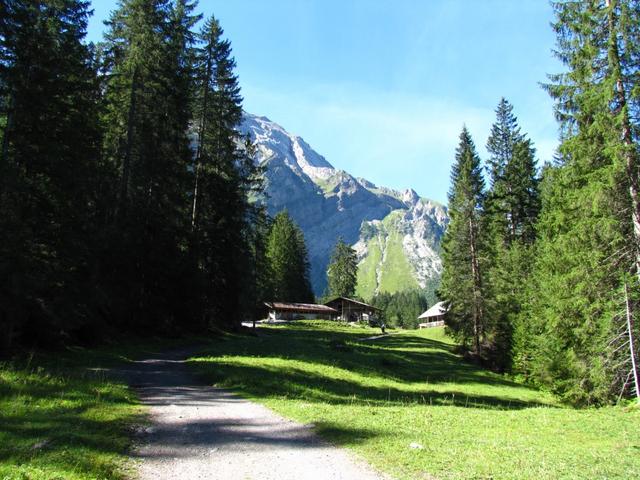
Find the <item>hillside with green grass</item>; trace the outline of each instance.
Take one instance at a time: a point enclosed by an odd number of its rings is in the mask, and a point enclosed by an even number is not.
[[[636,478],[640,470],[640,431],[640,409],[618,407],[575,409],[563,406],[552,396],[464,362],[454,351],[452,343],[440,329],[400,332],[378,339],[368,339],[379,332],[373,329],[348,327],[326,322],[300,322],[291,325],[262,327],[256,336],[227,337],[213,343],[208,354],[191,359],[193,366],[212,384],[230,388],[273,409],[279,413],[300,422],[313,425],[314,430],[332,443],[352,449],[379,469],[402,479],[553,479]]]
[[[401,229],[401,222],[405,212],[400,210],[392,212],[381,221],[370,223],[369,232],[363,240],[367,254],[362,259],[358,269],[358,280],[356,293],[360,298],[371,299],[375,294],[383,292],[394,293],[400,291],[417,289],[419,286],[416,277],[415,267],[410,264],[403,249],[403,241],[404,235]]]

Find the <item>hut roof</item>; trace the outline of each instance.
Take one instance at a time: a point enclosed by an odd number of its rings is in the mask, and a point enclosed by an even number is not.
[[[441,316],[445,314],[447,310],[446,306],[446,302],[442,301],[435,304],[419,316],[418,319],[423,319]]]
[[[265,306],[271,310],[274,310],[282,312],[301,313],[302,314],[307,313],[311,314],[315,313],[326,314],[336,314],[339,312],[335,309],[325,305],[301,303],[271,302],[265,302]]]
[[[328,306],[332,306],[335,308],[341,306],[342,302],[346,302],[352,304],[352,306],[357,308],[359,307],[364,310],[372,310],[380,311],[380,309],[374,306],[356,300],[343,297],[338,297],[324,304]]]

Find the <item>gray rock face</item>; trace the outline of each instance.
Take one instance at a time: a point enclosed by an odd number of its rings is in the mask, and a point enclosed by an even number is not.
[[[303,231],[309,251],[311,267],[311,280],[316,294],[322,294],[326,286],[326,270],[331,252],[338,238],[342,237],[348,244],[356,245],[361,239],[361,228],[364,223],[383,219],[393,211],[400,210],[404,212],[408,238],[403,242],[407,259],[415,269],[415,277],[421,285],[421,277],[434,277],[440,274],[439,242],[448,221],[446,209],[437,203],[422,199],[412,189],[399,192],[383,187],[379,187],[364,179],[357,179],[344,171],[335,169],[326,159],[312,149],[302,138],[288,133],[280,126],[266,118],[245,113],[244,119],[240,129],[242,133],[248,134],[257,147],[259,162],[266,166],[266,203],[269,214],[274,215],[285,208]]]

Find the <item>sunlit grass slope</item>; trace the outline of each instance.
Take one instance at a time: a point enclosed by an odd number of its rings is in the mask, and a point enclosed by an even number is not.
[[[452,345],[440,329],[405,332],[377,340],[363,340],[377,331],[371,329],[343,327],[329,322],[301,322],[292,325],[263,328],[260,336],[229,339],[214,344],[209,355],[193,359],[194,366],[212,383],[230,388],[300,422],[313,424],[317,432],[332,442],[355,450],[378,468],[402,479],[478,479],[640,478],[640,410],[613,408],[578,410],[562,407],[551,396],[465,363],[452,352]]]
[[[101,367],[120,366],[125,359],[113,350],[94,350],[74,349],[56,355],[42,356],[0,365],[0,480],[32,480],[119,479],[130,478],[126,455],[131,439],[131,426],[143,420],[142,412],[134,396],[124,383],[107,378]]]
[[[358,265],[357,278],[356,295],[362,298],[370,299],[375,295],[378,283],[378,268],[382,258],[385,239],[384,237],[377,235],[367,240],[367,255],[362,262]]]
[[[362,298],[369,299],[379,292],[385,292],[392,293],[419,288],[413,268],[407,259],[403,246],[404,235],[398,225],[405,212],[401,210],[395,210],[385,217],[382,222],[375,226],[376,233],[366,240],[368,254],[359,266],[356,291],[357,295]]]

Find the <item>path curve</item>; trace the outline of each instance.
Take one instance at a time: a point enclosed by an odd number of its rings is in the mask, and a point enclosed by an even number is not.
[[[197,351],[192,348],[166,353],[157,358],[149,358],[135,362],[125,373],[128,380],[150,412],[152,424],[142,430],[134,455],[139,459],[140,480],[162,480],[166,479],[275,480],[325,479],[338,480],[375,480],[388,478],[348,452],[337,448],[321,440],[308,426],[287,420],[261,405],[245,400],[227,390],[203,385],[189,372],[184,360]]]

